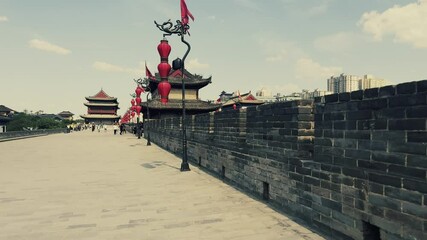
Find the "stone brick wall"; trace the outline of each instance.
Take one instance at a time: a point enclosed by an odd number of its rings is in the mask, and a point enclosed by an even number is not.
[[[297,101],[269,104],[241,110],[234,110],[191,116],[187,118],[188,159],[206,170],[217,174],[227,182],[268,201],[273,206],[302,220],[316,230],[336,239],[426,239],[427,221],[427,155],[427,80],[328,96],[311,101]],[[172,118],[150,121],[150,134],[153,142],[180,156],[182,152],[181,118]]]
[[[64,128],[62,129],[42,129],[30,131],[13,131],[0,133],[0,142],[4,141],[8,141],[21,139],[31,137],[42,136],[50,134],[62,133],[66,133],[68,129]]]
[[[320,163],[320,169],[326,172],[331,178],[323,180],[321,184],[335,186],[325,194],[339,207],[326,214],[321,214],[321,222],[326,223],[331,222],[330,226],[336,226],[336,220],[333,214],[342,214],[346,217],[341,231],[345,233],[346,227],[355,227],[357,231],[374,226],[379,228],[382,239],[426,239],[427,221],[427,186],[426,177],[427,159],[426,155],[427,145],[427,81],[402,83],[396,86],[389,86],[327,96],[323,99],[316,99],[315,116],[315,162]]]

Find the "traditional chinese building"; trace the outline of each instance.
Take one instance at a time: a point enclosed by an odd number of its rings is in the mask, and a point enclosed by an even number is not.
[[[12,117],[15,112],[15,111],[3,105],[0,105],[0,133],[5,132],[6,132],[6,124],[13,119],[12,118]]]
[[[161,80],[159,74],[156,73],[154,77],[149,80],[149,86],[151,90],[152,99],[147,102],[142,102],[144,116],[146,116],[148,106],[150,113],[150,118],[154,119],[182,116],[182,73],[180,69],[178,70],[171,70],[168,80],[171,85],[171,90],[169,94],[169,99],[167,104],[161,104],[160,97],[157,87]],[[185,102],[186,114],[191,115],[209,112],[217,110],[221,105],[201,100],[199,94],[199,90],[211,83],[211,77],[205,78],[199,75],[194,75],[184,69],[185,93]]]
[[[85,123],[93,123],[97,124],[101,123],[106,124],[112,124],[118,121],[121,117],[117,115],[117,110],[119,109],[118,104],[117,98],[112,97],[107,94],[101,89],[98,93],[93,96],[85,97],[88,102],[83,104],[88,108],[86,115],[80,115],[85,121]]]
[[[240,93],[238,92],[234,94],[230,97],[223,91],[220,96],[219,100],[221,101],[222,105],[221,109],[224,110],[231,109],[246,108],[246,107],[259,105],[265,103],[263,102],[265,101],[259,100],[250,92],[240,95]]]
[[[74,114],[69,111],[63,111],[57,114],[57,115],[63,118],[63,119],[72,120],[73,120],[73,118]]]

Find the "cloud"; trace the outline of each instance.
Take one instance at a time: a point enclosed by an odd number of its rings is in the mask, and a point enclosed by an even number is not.
[[[329,8],[329,7],[331,0],[322,0],[324,1],[320,1],[319,5],[314,6],[312,7],[307,10],[307,14],[311,16],[315,16],[325,14]]]
[[[71,53],[71,51],[65,48],[61,47],[57,45],[52,44],[48,42],[36,39],[33,39],[29,41],[29,44],[32,49],[33,48],[45,51],[56,53],[62,55],[67,55]]]
[[[257,11],[259,11],[259,6],[252,0],[234,0],[234,2],[243,7],[246,8]]]
[[[210,67],[209,64],[202,63],[201,64],[197,58],[193,59],[190,59],[187,64],[187,62],[186,61],[185,66],[186,68],[193,71],[194,70],[202,69],[206,69]]]
[[[9,21],[8,17],[4,16],[0,16],[0,22],[5,22]]]
[[[357,44],[366,41],[366,37],[362,36],[359,34],[352,32],[340,32],[333,34],[319,37],[315,39],[313,43],[315,48],[319,50],[325,51],[336,52],[340,52],[345,51],[351,49]]]
[[[415,3],[413,3],[403,6],[396,5],[381,13],[374,11],[364,13],[358,23],[362,28],[364,32],[371,34],[376,41],[381,41],[385,36],[389,35],[393,36],[394,41],[406,43],[418,48],[427,48],[427,0],[419,0]]]
[[[276,85],[264,85],[259,88],[259,89],[267,91],[266,92],[267,96],[273,96],[277,94],[277,93],[284,94],[289,94],[297,92],[301,92],[301,88],[296,84],[292,83],[284,83],[286,84]]]
[[[116,72],[127,73],[140,76],[140,75],[144,75],[145,77],[145,70],[144,63],[140,63],[140,67],[138,68],[128,68],[104,62],[99,61],[95,61],[92,66],[97,70],[107,72]]]
[[[297,61],[295,71],[295,77],[297,80],[301,80],[307,82],[311,82],[324,81],[328,78],[333,75],[336,75],[343,72],[341,67],[327,67],[323,66],[309,58],[301,58]]]
[[[265,56],[264,60],[268,62],[279,62],[291,58],[296,54],[298,55],[301,53],[296,53],[299,49],[295,44],[290,42],[284,41],[279,38],[272,35],[268,33],[258,33],[254,38],[257,43],[258,43],[263,55]]]

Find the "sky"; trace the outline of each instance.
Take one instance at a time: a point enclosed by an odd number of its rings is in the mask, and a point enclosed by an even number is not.
[[[202,89],[199,94],[203,100],[216,100],[221,91],[245,93],[249,91],[253,93],[263,88],[274,94],[278,93],[285,94],[308,89],[326,90],[326,78],[343,73],[362,76],[368,74],[388,80],[393,84],[427,79],[427,0],[201,0],[186,0],[188,8],[195,18],[194,22],[190,20],[190,36],[184,36],[191,45],[191,51],[186,60],[186,67],[190,72],[207,77],[212,76],[212,83]],[[119,114],[123,114],[130,105],[131,96],[136,86],[134,80],[145,76],[144,61],[152,72],[157,72],[157,64],[161,61],[156,48],[163,36],[162,32],[155,27],[154,21],[160,22],[180,20],[180,0],[0,0],[0,104],[16,110],[43,111],[47,113],[70,111],[77,116],[86,113],[85,96],[92,96],[102,89],[108,94],[119,99]],[[172,48],[169,59],[181,58],[187,49],[178,36],[167,37]]]

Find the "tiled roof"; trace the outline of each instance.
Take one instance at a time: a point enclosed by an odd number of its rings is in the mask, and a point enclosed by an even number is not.
[[[111,107],[118,106],[118,103],[101,103],[87,102],[89,103],[84,103],[85,106],[109,106]]]
[[[86,99],[91,100],[115,100],[118,98],[112,97],[110,96],[101,89],[98,93],[93,96],[86,97]]]
[[[185,105],[187,110],[211,110],[213,111],[219,108],[222,105],[207,102],[199,100],[186,100]],[[163,104],[157,99],[148,102],[149,103],[148,107],[154,109],[182,109],[182,101],[180,100],[170,99],[168,103],[167,104]],[[145,102],[141,103],[142,107],[147,107],[147,102]]]
[[[15,111],[3,105],[0,105],[0,112],[8,112]]]
[[[61,115],[64,116],[73,116],[74,114],[69,111],[63,111],[61,112],[56,115],[60,115],[61,117]]]
[[[86,115],[81,115],[79,116],[85,119],[87,118],[92,119],[117,119],[121,117],[117,115],[98,114],[84,114]]]

